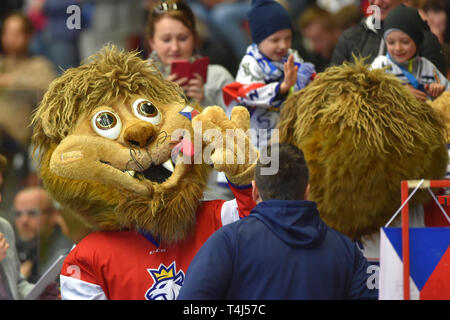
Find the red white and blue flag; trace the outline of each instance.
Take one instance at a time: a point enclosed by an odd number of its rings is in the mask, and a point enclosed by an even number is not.
[[[199,111],[190,106],[186,106],[186,107],[182,109],[179,113],[187,118],[192,121],[193,118],[200,113]]]
[[[431,300],[450,299],[450,228],[446,227],[440,228],[434,227],[432,228],[410,228],[409,232],[410,250],[410,299]],[[401,228],[382,228],[380,234],[380,287],[379,296],[380,300],[394,300],[403,299],[403,273],[402,240]]]

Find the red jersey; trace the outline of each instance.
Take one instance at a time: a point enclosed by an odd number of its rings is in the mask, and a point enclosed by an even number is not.
[[[255,204],[251,197],[251,186],[234,188],[230,185],[237,199],[229,201],[220,200],[206,201],[202,202],[197,211],[196,223],[192,234],[187,238],[177,243],[168,245],[160,243],[149,234],[141,233],[135,230],[111,232],[102,231],[89,234],[71,251],[65,260],[60,274],[62,299],[89,299],[138,300],[142,299],[157,300],[175,300],[184,281],[185,274],[191,261],[204,242],[218,229],[223,225],[230,223],[248,215]]]

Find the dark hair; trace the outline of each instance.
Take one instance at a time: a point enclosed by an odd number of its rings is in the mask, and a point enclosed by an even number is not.
[[[301,30],[305,29],[315,22],[319,23],[320,25],[328,31],[334,30],[335,26],[333,16],[330,12],[315,5],[313,5],[304,10],[298,19],[298,24]]]
[[[11,18],[15,17],[19,18],[22,22],[23,27],[24,29],[23,31],[28,35],[32,35],[34,31],[34,29],[31,20],[25,15],[19,11],[17,11],[7,15],[2,21],[2,33],[3,31],[4,25],[7,20]]]
[[[428,0],[424,3],[423,8],[423,10],[426,12],[430,11],[428,10],[435,11],[446,11],[446,7],[444,1],[442,0]]]
[[[195,41],[197,41],[197,36],[195,16],[193,12],[189,6],[185,2],[181,1],[171,0],[165,1],[160,1],[155,5],[151,8],[148,19],[147,28],[147,34],[149,37],[153,37],[155,29],[155,25],[158,21],[164,17],[170,17],[179,21],[191,31],[194,36]]]
[[[333,16],[336,28],[341,29],[342,31],[360,23],[360,22],[364,17],[360,7],[356,5],[347,5],[338,10]]]
[[[271,162],[265,164],[261,163],[261,159],[258,161],[255,172],[255,183],[259,190],[261,198],[264,200],[304,200],[304,194],[308,184],[309,178],[309,170],[302,150],[290,144],[284,143],[274,144],[268,147],[268,155],[271,160],[279,162],[278,171],[272,175],[265,175],[261,174],[262,168],[266,168],[273,167]],[[278,159],[271,159],[274,153],[278,152]]]

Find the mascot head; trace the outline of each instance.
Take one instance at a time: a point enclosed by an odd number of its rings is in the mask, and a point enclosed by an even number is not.
[[[193,136],[191,120],[195,109],[186,106],[186,101],[179,87],[166,80],[147,62],[142,60],[137,53],[120,52],[113,47],[107,47],[78,68],[69,69],[59,78],[52,82],[32,120],[34,128],[33,143],[39,152],[40,172],[44,185],[56,200],[72,211],[82,216],[91,225],[103,230],[138,229],[148,231],[166,241],[174,241],[185,237],[195,221],[195,213],[207,181],[209,166],[177,162],[174,156],[174,147],[182,145],[186,136]]]
[[[386,74],[383,70],[372,70],[360,60],[353,64],[346,64],[329,68],[304,89],[289,97],[283,107],[279,124],[280,141],[294,144],[303,150],[310,169],[310,199],[317,202],[321,215],[329,225],[355,239],[377,232],[389,219],[400,205],[400,181],[414,179],[441,179],[446,172],[447,154],[444,138],[444,125],[435,111],[428,105],[417,100],[394,76]],[[425,200],[426,193],[415,194],[413,199],[417,203]]]

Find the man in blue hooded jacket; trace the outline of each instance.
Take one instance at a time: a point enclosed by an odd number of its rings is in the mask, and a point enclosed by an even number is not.
[[[309,172],[302,150],[288,144],[272,145],[271,152],[279,152],[279,170],[275,175],[262,175],[264,168],[272,167],[272,163],[264,164],[258,162],[253,183],[253,197],[257,204],[248,217],[221,228],[206,241],[191,263],[178,299],[377,299],[379,290],[374,289],[370,290],[367,286],[369,264],[355,244],[348,238],[325,224],[321,219],[315,203],[307,200]]]

